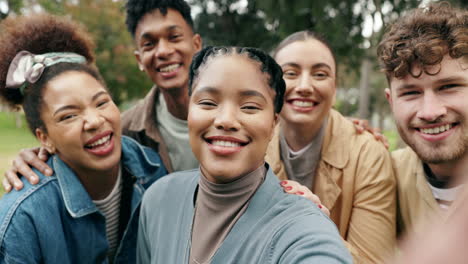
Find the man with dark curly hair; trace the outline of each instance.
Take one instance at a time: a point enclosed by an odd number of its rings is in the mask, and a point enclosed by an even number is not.
[[[437,215],[437,220],[443,219],[457,204],[455,200],[468,173],[468,11],[454,8],[446,3],[437,3],[424,8],[415,9],[392,25],[385,35],[378,48],[378,56],[390,86],[385,92],[393,112],[396,124],[402,139],[407,143],[408,147],[392,153],[398,185],[399,215],[399,231],[416,231],[423,227],[422,221]]]
[[[123,133],[152,148],[159,152],[165,164],[169,171],[177,171],[191,169],[198,167],[198,162],[193,155],[189,145],[187,121],[189,96],[188,91],[188,70],[194,54],[202,48],[202,38],[194,30],[189,5],[183,0],[129,0],[126,5],[126,24],[135,41],[136,47],[135,55],[140,69],[145,72],[155,85],[143,100],[123,114],[122,121]]]

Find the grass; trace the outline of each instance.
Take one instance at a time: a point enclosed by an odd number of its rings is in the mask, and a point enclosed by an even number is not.
[[[388,131],[383,131],[384,136],[386,137],[389,143],[389,151],[392,151],[397,149],[403,147],[401,138],[396,130],[386,130]]]
[[[12,160],[14,159],[22,148],[27,148],[40,145],[36,139],[29,130],[26,123],[24,119],[24,115],[21,114],[21,120],[22,126],[19,128],[16,127],[16,118],[15,113],[7,112],[0,112],[0,180],[3,180],[4,173],[11,165]],[[3,195],[4,191],[3,187],[0,187],[0,197]]]

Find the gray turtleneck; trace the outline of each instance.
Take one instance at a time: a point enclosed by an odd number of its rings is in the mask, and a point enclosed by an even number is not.
[[[288,145],[284,136],[283,130],[280,131],[280,154],[287,174],[289,179],[297,182],[311,189],[312,186],[317,166],[321,156],[320,152],[322,146],[325,129],[327,122],[325,119],[318,133],[307,146],[297,152],[293,152]]]
[[[264,181],[267,170],[264,164],[252,172],[233,182],[225,184],[216,184],[209,181],[202,175],[199,179],[199,184],[196,202],[192,231],[190,259],[189,263],[193,264],[210,263],[211,259],[234,225],[243,214],[247,208],[251,198],[259,187]]]

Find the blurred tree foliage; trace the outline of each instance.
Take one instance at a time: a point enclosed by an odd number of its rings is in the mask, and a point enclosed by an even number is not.
[[[359,87],[360,65],[364,58],[369,57],[374,63],[371,68],[374,74],[377,70],[375,55],[375,48],[384,30],[379,30],[366,37],[362,34],[365,25],[364,20],[371,18],[372,23],[379,19],[384,24],[396,18],[407,9],[418,6],[420,0],[330,0],[326,1],[292,0],[246,1],[236,0],[192,0],[193,4],[202,8],[195,21],[196,27],[204,38],[205,44],[223,44],[258,47],[270,51],[283,39],[290,34],[297,31],[308,29],[325,36],[335,53],[339,66],[339,78],[338,82],[340,87]],[[357,106],[345,101],[346,102],[338,102],[337,107],[348,115],[357,111]],[[383,94],[381,85],[376,92]],[[373,91],[364,91],[368,94]],[[370,108],[375,105],[365,107]]]
[[[233,45],[258,47],[270,51],[286,36],[296,31],[310,29],[326,36],[335,52],[339,65],[339,86],[344,88],[346,94],[357,94],[346,89],[359,86],[361,76],[360,67],[363,60],[372,61],[370,79],[366,82],[370,88],[366,91],[370,104],[366,108],[373,112],[381,112],[383,88],[387,84],[378,72],[375,55],[375,48],[382,35],[384,26],[394,20],[409,9],[420,4],[421,0],[262,0],[187,0],[196,11],[195,26],[203,38],[205,45]],[[117,103],[141,97],[149,90],[152,84],[145,74],[139,71],[133,54],[134,46],[133,41],[124,24],[125,17],[124,0],[0,0],[0,19],[4,19],[7,15],[44,11],[60,15],[66,15],[83,24],[95,38],[96,46],[97,64]],[[337,103],[344,114],[351,114],[357,110],[355,101],[350,100]],[[367,36],[362,35],[366,22],[372,24],[382,22],[382,27],[376,27]],[[467,0],[450,0],[456,6],[467,6]]]
[[[127,31],[125,24],[125,14],[122,1],[104,0],[80,0],[79,4],[73,3],[78,1],[71,1],[65,5],[65,13],[70,15],[75,20],[79,21],[84,24],[94,37],[96,44],[97,65],[113,95],[115,100],[119,104],[126,100],[143,97],[152,86],[152,82],[144,73],[139,70],[133,53],[135,49],[132,37]]]

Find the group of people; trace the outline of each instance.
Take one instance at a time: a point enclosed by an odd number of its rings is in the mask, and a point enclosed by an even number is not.
[[[126,23],[136,45],[135,56],[139,67],[155,84],[145,98],[121,116],[94,64],[93,42],[84,29],[69,19],[44,14],[9,18],[0,25],[0,95],[11,107],[23,107],[31,131],[41,143],[42,149],[23,150],[5,176],[3,184],[8,193],[0,201],[0,263],[383,263],[394,256],[398,235],[426,231],[430,218],[441,223],[455,216],[463,201],[464,176],[468,170],[468,135],[466,102],[468,98],[468,11],[442,3],[412,10],[389,27],[378,48],[378,57],[389,84],[385,94],[393,112],[398,131],[408,147],[391,153],[369,133],[358,133],[352,122],[333,109],[337,83],[337,62],[330,46],[323,36],[307,30],[293,33],[278,44],[271,54],[249,47],[203,47],[202,37],[195,32],[189,6],[184,0],[129,0],[126,5]]]

